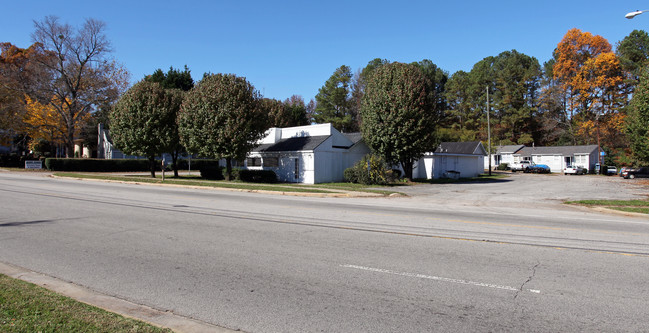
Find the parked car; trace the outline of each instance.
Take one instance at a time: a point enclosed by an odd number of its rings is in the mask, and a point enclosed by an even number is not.
[[[537,173],[551,173],[551,169],[548,165],[542,164],[536,164],[534,165],[529,167],[528,172]]]
[[[635,168],[627,169],[623,172],[623,176],[625,179],[644,178],[649,178],[649,167],[641,167],[639,168]]]
[[[567,165],[564,169],[563,171],[564,175],[572,174],[577,175],[582,175],[587,173],[587,169],[584,168],[580,166]]]
[[[514,162],[511,164],[511,168],[512,172],[521,171],[525,172],[529,172],[531,167],[535,165],[532,161],[526,160],[525,160],[518,162]]]
[[[617,168],[614,166],[607,166],[606,173],[606,175],[610,176],[613,175],[617,174]]]

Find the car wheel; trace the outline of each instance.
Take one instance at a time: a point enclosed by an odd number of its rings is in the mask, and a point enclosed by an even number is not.
[[[635,177],[635,175],[634,174],[630,174],[628,177],[630,178],[628,179],[634,179]]]

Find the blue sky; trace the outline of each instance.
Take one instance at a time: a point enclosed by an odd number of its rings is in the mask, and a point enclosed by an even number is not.
[[[197,81],[205,72],[230,73],[246,77],[264,96],[283,100],[294,94],[300,95],[308,102],[334,71],[341,65],[348,65],[355,71],[362,68],[373,58],[384,58],[391,61],[410,62],[429,59],[450,74],[460,70],[469,71],[475,63],[486,57],[513,49],[537,58],[541,64],[550,59],[554,48],[569,29],[576,28],[606,37],[613,46],[635,29],[649,30],[649,12],[630,20],[623,18],[628,11],[649,9],[647,1],[576,0],[518,1],[325,1],[162,1],[36,1],[25,0],[5,3],[0,21],[0,42],[10,42],[23,48],[32,44],[33,20],[40,20],[49,15],[58,16],[62,22],[79,27],[87,17],[107,22],[107,36],[114,47],[114,57],[128,69],[133,83],[159,68],[188,66]]]

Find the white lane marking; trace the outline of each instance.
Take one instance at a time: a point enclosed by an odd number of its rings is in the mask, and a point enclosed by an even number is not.
[[[511,291],[519,291],[522,289],[514,287],[501,285],[478,282],[466,280],[449,278],[428,275],[416,273],[402,272],[384,269],[361,266],[355,265],[345,264],[341,264],[340,267],[357,269],[362,270],[389,274],[401,276],[419,278],[452,283],[492,288]],[[531,289],[527,289],[527,291],[538,294],[542,292],[539,290]]]

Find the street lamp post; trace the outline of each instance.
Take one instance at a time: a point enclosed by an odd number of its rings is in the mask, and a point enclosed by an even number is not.
[[[627,13],[625,16],[625,18],[629,19],[633,19],[636,16],[648,11],[649,10],[635,10],[637,11]]]

